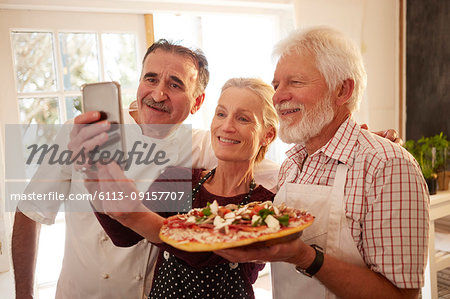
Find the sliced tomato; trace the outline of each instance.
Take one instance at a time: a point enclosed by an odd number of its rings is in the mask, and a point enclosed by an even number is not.
[[[198,217],[203,217],[204,215],[204,213],[202,211],[196,210],[193,212],[193,216]]]
[[[219,207],[218,212],[217,214],[223,218],[224,214],[225,216],[226,214],[231,212],[231,210],[223,207]]]
[[[256,215],[258,215],[260,210],[264,209],[264,207],[262,206],[255,206],[251,211],[251,216]]]

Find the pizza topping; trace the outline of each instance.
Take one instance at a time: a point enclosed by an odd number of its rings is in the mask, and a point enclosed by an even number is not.
[[[298,222],[302,215],[306,215],[305,211],[288,208],[283,204],[276,206],[271,201],[261,202],[252,202],[244,206],[232,204],[220,207],[216,201],[207,204],[207,207],[193,209],[186,214],[181,215],[177,215],[177,219],[184,221],[188,224],[198,225],[209,229],[213,228],[221,233],[228,234],[229,230],[240,230],[240,227],[252,227],[246,231],[254,230],[258,228],[267,229],[276,231],[283,227],[289,227],[291,222]]]
[[[212,214],[216,215],[218,214],[218,210],[219,206],[216,200],[214,200],[214,202],[209,206]]]
[[[287,214],[277,217],[278,222],[284,226],[288,226],[289,224],[289,216],[290,215]]]
[[[194,216],[189,216],[186,221],[186,222],[191,223],[196,223],[196,217]]]
[[[273,206],[274,214],[277,215],[281,214],[280,213],[278,208],[274,205]]]
[[[242,216],[237,216],[235,213],[230,211],[231,212],[229,212],[224,215],[224,219],[240,219],[241,217]]]
[[[272,202],[254,202],[244,205],[229,204],[225,206],[219,206],[215,200],[213,203],[208,203],[207,207],[193,209],[186,214],[180,214],[172,216],[166,219],[160,233],[160,238],[165,242],[179,249],[190,251],[209,251],[224,248],[239,246],[286,236],[296,233],[302,230],[313,222],[315,217],[303,210],[287,207],[283,204],[275,206]]]
[[[251,224],[252,222],[252,226],[258,226],[261,222],[261,217],[257,215],[253,215],[252,217]]]
[[[210,206],[210,204],[208,201],[207,206],[207,207],[203,209],[202,209],[200,213],[204,215],[205,216],[210,216],[212,214]],[[195,209],[194,211],[196,211]]]
[[[272,228],[278,230],[280,229],[280,222],[276,218],[269,214],[268,214],[266,218],[265,217],[265,222],[269,228]]]

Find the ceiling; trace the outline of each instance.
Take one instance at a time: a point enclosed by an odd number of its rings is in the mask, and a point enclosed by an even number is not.
[[[169,0],[165,1],[161,0],[0,0],[0,9],[15,9],[38,10],[66,11],[101,12],[124,13],[138,13],[142,14],[149,13],[156,11],[176,12],[193,11],[218,12],[233,12],[238,11],[244,13],[265,13],[285,11],[292,9],[292,0]]]

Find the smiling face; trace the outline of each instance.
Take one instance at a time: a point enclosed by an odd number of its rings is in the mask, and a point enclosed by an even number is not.
[[[198,71],[193,61],[190,59],[181,55],[168,52],[159,49],[147,56],[144,63],[137,94],[139,124],[178,124],[183,122],[190,113],[195,113],[200,107],[203,101],[204,94],[200,95],[195,99],[194,95],[197,79]]]
[[[332,102],[325,79],[316,67],[314,55],[309,54],[291,54],[283,57],[279,60],[274,75],[273,84],[275,91],[273,102],[278,114],[280,121],[280,139],[287,143],[298,143],[307,142],[310,138],[318,135],[324,127],[332,121],[334,116]]]
[[[263,104],[256,94],[245,88],[229,87],[223,91],[220,97],[211,126],[211,134],[212,146],[215,154],[218,159],[224,161],[251,161],[253,162],[262,144],[270,140],[268,130],[264,128],[263,117]]]

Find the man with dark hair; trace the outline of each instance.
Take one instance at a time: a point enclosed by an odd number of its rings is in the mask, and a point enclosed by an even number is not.
[[[191,58],[196,64],[198,68],[198,77],[196,85],[195,96],[204,93],[209,80],[209,75],[208,64],[207,60],[202,51],[198,49],[192,50],[180,45],[175,44],[168,41],[164,39],[160,39],[149,47],[143,59],[143,66],[147,57],[150,53],[154,52],[158,49],[171,53],[176,54],[187,57],[191,57]]]
[[[145,240],[130,248],[115,247],[101,227],[92,212],[81,212],[69,211],[71,202],[65,202],[66,234],[64,258],[55,298],[144,298],[148,293],[151,282],[151,275],[157,250]],[[195,113],[204,101],[204,90],[209,80],[208,63],[201,50],[192,50],[161,39],[148,49],[142,64],[142,72],[137,92],[139,124],[181,124],[190,113]],[[42,204],[33,202],[19,203],[13,230],[12,248],[17,298],[32,298],[34,279],[34,266],[36,260],[40,223],[53,224],[57,213],[60,202],[53,203],[54,209],[43,208]],[[83,175],[71,166],[60,166],[49,169],[42,164],[25,192],[41,192],[56,191],[66,194],[88,194],[82,183]],[[100,112],[94,111],[75,117],[75,124],[91,123],[100,119]],[[53,183],[39,183],[39,177],[49,177],[49,172],[54,179]],[[192,158],[189,149],[176,163]],[[75,150],[74,145],[79,140],[71,138],[67,148]],[[67,140],[68,132],[60,133],[58,137]],[[81,129],[82,125],[74,125],[73,130]],[[142,126],[142,134],[146,134],[147,127]],[[93,148],[85,145],[85,150],[89,151]],[[160,173],[156,171],[151,175],[156,176]],[[30,208],[29,204],[37,206]]]
[[[161,39],[153,44],[148,50],[143,61],[142,70],[137,95],[137,112],[135,128],[137,140],[149,143],[150,137],[161,138],[158,144],[182,138],[184,144],[172,151],[174,158],[170,165],[142,167],[146,171],[136,170],[140,166],[132,165],[129,173],[131,178],[148,179],[141,184],[147,189],[152,179],[158,177],[162,168],[172,165],[190,167],[192,163],[195,167],[213,168],[217,162],[210,148],[209,133],[199,130],[192,130],[192,148],[190,142],[185,142],[190,130],[183,135],[176,129],[190,114],[194,114],[201,106],[205,96],[204,91],[209,80],[208,63],[201,50],[193,50]],[[103,230],[92,212],[74,212],[72,201],[66,201],[64,205],[66,222],[66,235],[64,259],[56,294],[56,298],[134,298],[138,299],[146,297],[150,289],[154,263],[158,250],[145,240],[130,248],[119,248],[114,245]],[[51,203],[51,208],[41,203],[32,202],[20,203],[15,217],[12,245],[17,298],[32,298],[40,223],[53,224],[60,205],[60,201]],[[47,193],[51,191],[66,194],[88,194],[83,182],[85,177],[81,170],[86,166],[76,164],[68,166],[40,167],[25,192]],[[58,136],[60,144],[65,144],[75,153],[84,147],[85,151],[93,150],[94,145],[91,139],[85,137],[92,130],[101,126],[84,126],[84,124],[100,120],[100,112],[90,111],[75,118],[72,132],[61,132]],[[269,188],[275,187],[278,165],[266,161],[265,172],[254,173],[257,180]],[[166,136],[157,136],[158,132],[146,124],[172,125],[174,132]],[[93,138],[100,144],[108,138],[100,134]],[[103,121],[105,132],[111,124]],[[38,181],[43,177],[47,178],[46,182]],[[86,211],[91,210],[88,203]]]

